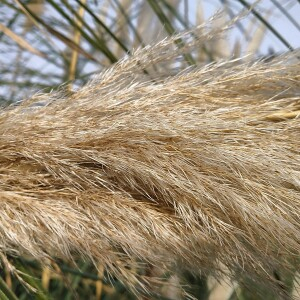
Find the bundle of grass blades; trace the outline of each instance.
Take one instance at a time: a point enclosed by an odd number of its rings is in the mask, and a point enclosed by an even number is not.
[[[293,273],[299,267],[300,229],[300,66],[295,54],[281,56],[269,62],[263,61],[245,64],[238,60],[188,68],[176,74],[171,69],[168,76],[153,75],[156,66],[179,57],[192,47],[215,37],[216,33],[203,26],[194,31],[181,34],[135,52],[92,80],[73,94],[63,91],[36,95],[20,104],[2,110],[0,116],[0,248],[2,255],[29,255],[42,262],[57,258],[74,261],[79,257],[92,260],[96,266],[104,265],[107,271],[138,292],[145,290],[151,293],[160,280],[151,273],[151,268],[156,267],[165,271],[180,272],[185,269],[207,275],[219,276],[224,268],[228,269],[232,279],[250,278],[284,293],[282,285],[274,274],[278,269]],[[180,48],[173,46],[178,39],[186,45]]]

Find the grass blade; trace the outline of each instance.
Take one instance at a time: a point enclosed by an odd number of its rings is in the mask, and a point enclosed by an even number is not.
[[[1,276],[0,277],[0,286],[1,298],[3,297],[4,299],[13,300],[18,300],[17,296],[13,293],[13,292],[7,285]]]
[[[279,39],[286,47],[289,51],[294,51],[294,49],[290,44],[274,27],[258,12],[246,1],[244,0],[237,0],[245,7],[260,21]]]
[[[4,25],[0,23],[0,31],[1,31],[13,40],[22,48],[34,54],[43,58],[46,58],[46,55],[40,51],[36,49],[28,43],[25,39],[18,35],[14,33],[14,32]]]
[[[18,0],[16,0],[16,1],[26,15],[30,15],[38,24],[40,24],[47,29],[47,31],[57,38],[72,49],[77,51],[84,56],[89,59],[97,63],[97,59],[96,59],[79,46],[77,45],[70,39],[66,36],[47,24],[40,18],[35,15],[22,3]]]
[[[90,9],[88,5],[84,4],[83,2],[79,0],[75,0],[78,4],[85,8],[86,10],[97,23],[107,32],[109,36],[111,36],[114,41],[126,52],[128,53],[130,51],[122,41],[111,31],[107,25],[98,18],[94,12]]]
[[[174,35],[176,32],[176,31],[169,19],[165,14],[158,3],[156,2],[158,1],[151,0],[147,0],[149,4],[153,10],[156,14],[159,20],[160,20],[168,34],[170,35]],[[184,57],[186,61],[189,65],[195,65],[196,63],[192,56],[189,54],[183,54]],[[176,39],[175,42],[177,46],[182,47],[184,46],[183,41],[180,39]]]
[[[296,21],[283,7],[277,0],[271,0],[273,4],[277,7],[284,16],[286,16],[286,17],[300,32],[300,26]]]

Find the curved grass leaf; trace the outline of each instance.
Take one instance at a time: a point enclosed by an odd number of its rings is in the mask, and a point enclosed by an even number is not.
[[[39,24],[46,28],[49,33],[50,33],[72,49],[77,51],[84,56],[89,59],[93,61],[97,62],[97,60],[78,45],[76,44],[69,38],[52,27],[47,24],[40,18],[31,12],[26,5],[25,5],[18,0],[15,1],[19,4],[23,11],[36,21]],[[112,60],[115,61],[115,57],[112,57]]]
[[[13,292],[7,285],[1,276],[0,277],[0,298],[3,299],[14,300],[18,300],[17,296],[13,293]]]
[[[158,18],[161,22],[165,29],[169,35],[173,35],[177,32],[176,31],[174,27],[167,16],[165,14],[161,8],[157,1],[153,0],[147,0],[149,4],[153,10],[156,14]],[[184,57],[186,61],[189,65],[195,65],[196,63],[192,56],[189,54],[184,54]],[[179,47],[183,47],[184,45],[183,41],[180,39],[175,40],[175,42]]]
[[[261,22],[280,40],[286,47],[289,51],[294,51],[294,49],[290,44],[274,27],[258,12],[246,1],[244,0],[238,0],[245,8],[249,9],[250,12]]]

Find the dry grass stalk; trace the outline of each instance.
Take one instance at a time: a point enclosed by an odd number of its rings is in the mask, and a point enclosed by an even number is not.
[[[132,57],[126,58],[96,77],[88,84],[71,95],[63,91],[37,95],[19,105],[0,111],[0,195],[1,201],[0,228],[0,249],[3,254],[30,255],[39,260],[46,261],[52,257],[75,259],[78,255],[92,260],[134,288],[152,288],[157,279],[137,272],[146,265],[175,270],[184,268],[218,276],[220,263],[229,269],[233,280],[246,276],[274,287],[279,286],[273,276],[274,269],[284,268],[292,271],[297,266],[300,242],[299,210],[300,206],[300,124],[298,116],[292,113],[300,109],[300,66],[294,55],[282,56],[271,62],[259,62],[246,65],[237,60],[190,68],[174,76],[151,81],[141,69],[178,57],[187,49],[174,49],[173,42],[176,36],[144,49],[137,50]],[[214,37],[218,31],[203,26],[194,32],[199,37],[190,39],[190,32],[179,35],[192,47]],[[275,114],[286,116],[275,120],[269,117]]]
[[[33,54],[37,55],[41,57],[45,57],[45,55],[38,50],[33,47],[23,38],[19,35],[16,34],[8,28],[2,24],[0,22],[0,32],[2,32],[12,39],[13,40],[22,48],[33,53]]]
[[[78,61],[78,50],[74,49],[73,49],[70,63],[69,80],[74,80],[75,78],[76,72],[76,68]],[[84,6],[79,6],[78,11],[78,17],[76,18],[76,22],[79,28],[81,28],[83,22],[82,22],[84,15],[85,11]],[[74,35],[73,39],[76,45],[80,45],[81,32],[77,29],[76,29],[74,33]],[[82,0],[82,5],[86,5],[86,0]]]

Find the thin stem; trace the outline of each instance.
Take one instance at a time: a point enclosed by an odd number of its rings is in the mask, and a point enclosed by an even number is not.
[[[268,22],[266,21],[264,17],[253,8],[253,6],[252,6],[244,0],[237,0],[245,7],[259,20],[278,38],[290,51],[294,51],[294,49],[284,37]]]
[[[9,289],[9,288],[1,276],[0,277],[0,290],[2,293],[1,297],[2,296],[5,295],[7,299],[12,300],[18,300],[18,299],[14,293],[13,293],[11,289]]]
[[[300,26],[296,21],[283,7],[279,2],[276,1],[278,0],[271,0],[274,5],[280,10],[282,14],[284,14],[289,21],[300,31]]]
[[[78,62],[78,51],[74,49],[73,48],[72,55],[70,65],[69,80],[73,80],[75,79],[77,60]],[[80,6],[79,9],[78,16],[79,14],[80,18],[77,18],[77,23],[78,27],[82,27],[83,22],[82,21],[84,14],[85,10],[83,6]],[[78,45],[80,44],[80,40],[81,34],[79,30],[75,29],[74,38],[74,42]],[[84,5],[86,1],[87,0],[83,0]]]

